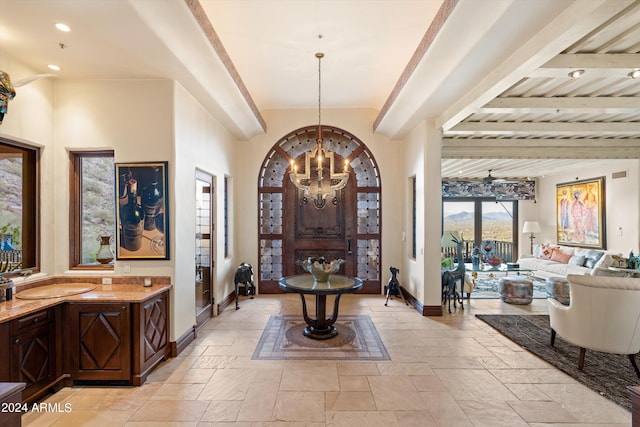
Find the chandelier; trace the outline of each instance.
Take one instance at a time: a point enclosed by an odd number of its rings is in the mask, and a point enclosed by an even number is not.
[[[335,193],[347,185],[349,177],[348,166],[349,164],[348,159],[345,159],[343,172],[335,172],[335,164],[334,153],[324,147],[322,136],[321,113],[321,60],[325,55],[322,53],[316,53],[315,56],[318,60],[318,125],[316,145],[311,151],[305,153],[304,173],[299,173],[294,160],[291,160],[291,167],[289,173],[290,178],[295,187],[303,192],[304,196],[301,202],[305,205],[311,197],[313,204],[316,209],[323,209],[326,205],[328,199],[331,198],[333,205],[339,203]],[[325,177],[325,167],[328,160],[328,176]],[[311,166],[312,158],[315,163],[315,168]]]

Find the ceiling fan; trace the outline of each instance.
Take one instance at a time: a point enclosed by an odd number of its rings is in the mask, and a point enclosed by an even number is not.
[[[496,177],[491,174],[492,170],[493,169],[489,169],[488,171],[488,175],[486,177],[482,178],[482,181],[486,183],[517,183],[522,181],[526,179],[510,178],[502,178]]]
[[[502,178],[495,177],[491,175],[492,169],[489,169],[488,172],[488,176],[485,177],[484,176],[483,181],[488,182],[505,182],[506,180]]]

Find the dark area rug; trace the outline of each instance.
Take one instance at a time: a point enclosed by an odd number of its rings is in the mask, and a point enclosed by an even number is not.
[[[368,315],[349,315],[339,316],[334,326],[338,331],[338,336],[325,340],[315,340],[302,335],[306,324],[300,315],[271,315],[269,320],[252,356],[253,360],[280,360],[284,359],[311,360],[325,359],[340,360],[390,360],[389,355],[373,323]]]
[[[485,322],[502,334],[524,348],[603,396],[631,411],[631,398],[626,387],[640,384],[640,380],[637,376],[627,356],[593,351],[587,349],[585,357],[585,366],[582,372],[578,370],[579,347],[569,344],[557,334],[554,347],[550,346],[549,315],[482,315],[478,314],[477,317]]]

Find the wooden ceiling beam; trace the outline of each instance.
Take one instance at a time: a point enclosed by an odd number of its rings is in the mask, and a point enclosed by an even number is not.
[[[444,138],[440,156],[444,159],[462,158],[467,159],[494,158],[511,159],[635,159],[640,158],[640,139],[499,139],[495,138],[477,139],[456,139]]]
[[[586,71],[584,76],[588,75],[592,77],[605,77],[609,78],[614,77],[630,78],[628,75],[631,71],[640,67],[640,54],[616,53],[615,54],[607,53],[605,54],[559,54],[536,70],[529,74],[528,78],[569,78],[567,74],[571,71],[581,69]]]
[[[514,136],[548,135],[561,137],[566,136],[594,135],[599,136],[626,136],[635,137],[640,136],[640,122],[462,122],[445,132],[443,136],[489,136],[493,135]]]

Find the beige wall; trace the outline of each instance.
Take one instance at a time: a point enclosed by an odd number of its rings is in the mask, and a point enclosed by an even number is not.
[[[57,183],[54,218],[57,237],[55,250],[47,255],[55,257],[55,267],[51,274],[83,274],[77,271],[68,271],[68,214],[69,198],[67,186],[68,180],[68,152],[76,150],[113,149],[116,162],[172,161],[173,149],[172,123],[173,119],[171,103],[173,88],[171,82],[166,80],[102,80],[88,81],[61,80],[55,83],[55,124],[54,129],[55,151],[55,170],[54,179]],[[173,262],[169,261],[115,261],[114,273],[120,275],[172,275]],[[41,220],[46,228],[47,216],[43,215]],[[124,270],[128,266],[130,273]],[[43,259],[47,252],[43,251]],[[169,175],[172,167],[170,162]]]
[[[215,262],[213,282],[213,295],[216,305],[233,291],[233,275],[238,262],[231,244],[228,258],[225,258],[223,249],[224,241],[223,227],[224,221],[224,177],[227,176],[232,183],[235,175],[236,141],[185,89],[175,84],[175,149],[174,158],[175,172],[173,176],[175,208],[172,215],[174,227],[173,242],[174,282],[177,294],[174,299],[176,304],[175,315],[179,317],[174,320],[177,338],[195,323],[195,177],[196,169],[214,176],[215,195],[214,204],[214,221],[216,225],[212,238],[215,246],[212,258]],[[235,222],[233,209],[234,195],[230,191],[229,200],[229,236],[232,241],[235,234],[234,226]]]
[[[441,134],[430,122],[422,121],[403,141],[403,187],[404,203],[403,228],[407,237],[404,243],[404,261],[407,281],[406,286],[410,293],[427,306],[439,306],[441,298],[440,255],[441,225],[441,170],[440,166],[441,146]],[[410,181],[412,177],[416,177],[416,258],[411,257],[412,200]]]
[[[9,106],[11,116],[7,116],[0,130],[3,136],[42,148],[41,169],[41,273],[38,277],[50,275],[92,275],[96,272],[68,271],[69,236],[68,205],[69,162],[67,153],[72,150],[114,149],[116,162],[169,161],[170,260],[136,261],[115,261],[115,271],[103,274],[142,276],[164,275],[172,277],[174,287],[172,291],[171,340],[177,339],[195,324],[195,296],[194,291],[195,269],[195,169],[199,168],[216,176],[220,185],[225,175],[233,179],[236,156],[235,141],[226,130],[197,103],[182,87],[169,80],[101,80],[83,81],[43,79],[18,89],[18,94]],[[231,291],[234,257],[225,259],[222,251],[217,251],[214,296],[218,302]],[[18,64],[4,63],[3,67],[10,75],[20,78],[37,73]],[[216,191],[216,220],[219,225],[223,224],[222,191]],[[218,232],[216,245],[222,247],[222,234]],[[233,239],[233,222],[230,235]]]
[[[635,254],[640,253],[640,160],[631,160],[610,160],[606,166],[584,168],[565,173],[552,175],[540,179],[537,191],[539,195],[537,199],[538,214],[537,218],[540,223],[542,231],[534,243],[556,243],[556,202],[555,198],[556,184],[605,176],[607,248],[627,255],[632,248]],[[627,178],[612,179],[613,172],[627,171]],[[529,240],[524,236],[527,246],[527,253]]]
[[[371,127],[376,115],[376,111],[370,110],[344,109],[346,110],[322,110],[322,125],[333,126],[346,130],[362,141],[371,151],[379,167],[382,187],[382,280],[385,285],[389,278],[389,267],[393,265],[402,269],[402,215],[403,193],[398,190],[402,188],[402,158],[398,154],[402,149],[402,144],[373,133]],[[237,234],[236,246],[238,260],[258,265],[258,174],[265,157],[276,142],[292,131],[305,126],[317,124],[317,110],[272,110],[262,112],[267,124],[267,133],[239,143],[237,164],[238,172],[235,181],[236,187],[235,226]],[[402,270],[398,279],[403,282]]]
[[[54,136],[54,80],[49,78],[37,80],[25,86],[16,88],[16,97],[8,104],[8,111],[0,128],[0,135],[32,146],[41,147],[40,172],[43,177],[53,177],[56,172]],[[57,236],[54,224],[56,211],[55,206],[56,194],[58,187],[53,179],[45,179],[40,181],[40,193],[41,215],[45,223],[40,229],[41,251],[45,253],[54,253]],[[17,62],[12,61],[10,57],[3,55],[2,69],[8,73],[14,81],[39,74],[37,72]],[[52,257],[42,258],[41,267],[43,274],[39,275],[50,274],[54,271],[55,259]],[[65,181],[64,191],[69,189]],[[63,209],[68,212],[68,205]]]

